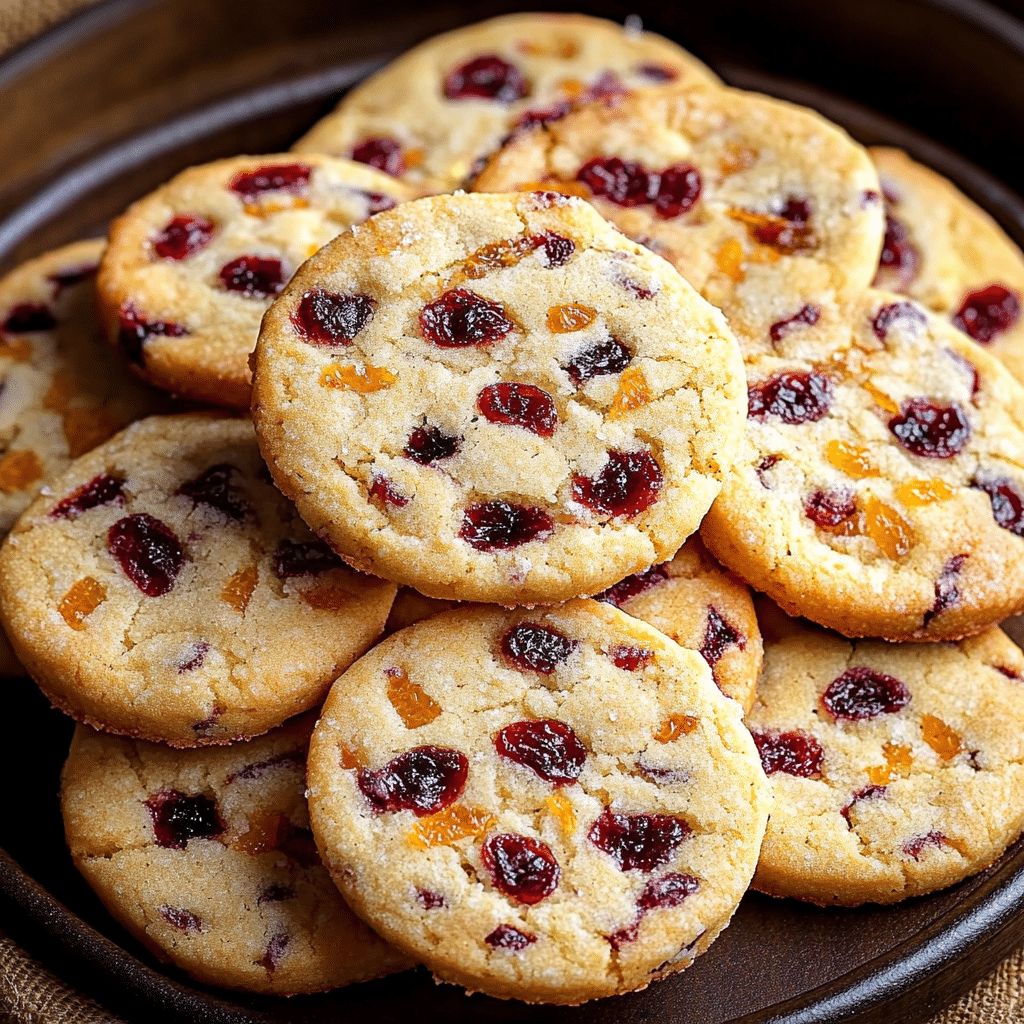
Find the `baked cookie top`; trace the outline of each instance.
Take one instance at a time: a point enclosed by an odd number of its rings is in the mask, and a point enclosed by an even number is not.
[[[776,641],[766,635],[764,665],[754,706],[747,719],[776,797],[754,882],[761,891],[827,904],[886,903],[951,885],[991,864],[1018,835],[1024,822],[1020,793],[1024,780],[1024,712],[1019,694],[1024,676],[1024,655],[1000,630],[993,628],[960,643],[904,644],[847,640],[815,627],[793,623],[790,634]]]
[[[1024,321],[1021,317],[1021,302],[1024,295],[1024,255],[991,217],[940,174],[916,162],[898,149],[879,147],[868,150],[880,174],[886,213],[886,235],[876,279],[878,286],[909,295],[939,315],[949,318],[958,328],[1001,360],[1020,383],[1024,383]]]
[[[309,827],[304,793],[306,752],[315,719],[307,715],[264,736],[224,748],[182,751],[156,744],[98,733],[83,725],[77,728],[63,772],[61,799],[68,845],[75,864],[113,916],[160,958],[174,963],[201,982],[276,995],[323,991],[411,967],[412,962],[382,940],[350,911],[321,863]]]
[[[813,315],[806,309],[828,305],[869,285],[876,271],[884,224],[878,179],[867,153],[840,129],[809,110],[752,93],[683,82],[591,102],[561,120],[516,134],[489,162],[474,184],[477,191],[553,188],[588,198],[619,230],[664,256],[705,298],[723,310],[745,353],[770,350],[773,338],[791,322]]]
[[[349,92],[336,107],[293,146],[293,150],[351,157],[397,176],[424,192],[447,192],[464,185],[487,156],[499,147],[510,133],[565,116],[574,104],[665,81],[717,83],[717,77],[696,58],[664,37],[583,14],[519,13],[491,19],[427,39]]]
[[[305,265],[265,317],[255,357],[253,414],[260,446],[278,484],[296,503],[305,521],[355,567],[409,585],[434,598],[546,604],[599,590],[672,555],[697,525],[716,494],[742,428],[743,377],[739,351],[720,313],[702,300],[666,262],[617,233],[585,202],[555,193],[436,196],[412,202],[340,237]]]
[[[113,223],[98,278],[101,316],[107,336],[141,377],[163,388],[192,399],[247,409],[250,393],[249,359],[263,313],[300,264],[339,232],[411,197],[412,193],[393,178],[365,166],[328,157],[284,155],[237,156],[185,170],[136,203]]]
[[[1024,393],[1003,366],[946,322],[901,296],[869,289],[846,309],[842,330],[832,322],[805,326],[781,339],[774,354],[748,360],[748,420],[740,454],[702,528],[703,540],[718,559],[788,610],[852,636],[926,640],[957,639],[1000,621],[1024,607]]]
[[[727,924],[750,879],[768,811],[767,787],[738,705],[717,691],[705,662],[652,628],[602,602],[579,600],[534,613],[471,606],[444,613],[392,635],[352,666],[332,689],[311,743],[308,772],[311,823],[326,865],[355,910],[398,947],[423,960],[438,978],[504,998],[571,1004],[640,987],[690,964]]]
[[[148,419],[135,424],[74,463],[25,511],[0,551],[0,615],[19,657],[53,703],[78,719],[108,731],[185,746],[224,743],[263,732],[321,701],[332,680],[379,636],[395,593],[394,585],[353,572],[309,532],[292,507],[269,482],[249,421],[194,414]]]

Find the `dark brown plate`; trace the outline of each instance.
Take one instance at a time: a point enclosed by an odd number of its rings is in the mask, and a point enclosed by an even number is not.
[[[346,1022],[489,1021],[746,1024],[922,1020],[955,998],[1024,940],[1024,845],[1017,844],[992,869],[948,891],[887,908],[825,909],[749,894],[723,937],[690,970],[637,994],[571,1008],[529,1007],[435,986],[422,970],[316,997],[250,998],[196,985],[175,969],[160,966],[112,921],[75,872],[65,849],[55,792],[72,727],[26,679],[8,684],[5,712],[15,737],[29,737],[30,753],[13,738],[0,747],[7,796],[0,823],[0,925],[60,976],[132,1022],[197,1021],[237,1024]],[[282,150],[331,105],[343,89],[411,43],[435,31],[515,8],[516,4],[417,4],[404,0],[379,9],[323,0],[115,0],[88,11],[0,63],[0,270],[47,248],[102,230],[125,205],[186,165],[237,153]],[[1024,24],[993,6],[971,0],[908,0],[836,5],[813,0],[740,3],[719,0],[689,7],[636,3],[648,26],[677,39],[714,65],[729,82],[802,101],[827,113],[864,142],[898,144],[955,179],[1024,245],[1024,176]],[[612,2],[587,5],[587,11],[621,19],[633,9]]]

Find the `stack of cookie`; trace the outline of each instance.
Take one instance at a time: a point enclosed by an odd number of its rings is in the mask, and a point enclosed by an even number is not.
[[[114,915],[154,951],[205,982],[272,994],[318,991],[425,963],[437,978],[500,997],[565,1004],[635,990],[688,966],[727,925],[747,886],[820,903],[887,902],[954,883],[995,860],[1024,827],[1024,656],[995,625],[1024,608],[1024,405],[1017,340],[1024,258],[960,193],[890,150],[869,154],[815,113],[725,86],[670,41],[580,15],[511,15],[429,40],[354,90],[288,154],[234,158],[187,170],[128,210],[112,228],[91,299],[101,242],[43,257],[0,283],[8,449],[0,464],[11,529],[0,555],[0,614],[15,654],[53,703],[81,722],[64,772],[63,809],[73,859]],[[142,382],[122,385],[95,344],[101,332]],[[163,391],[221,409],[187,412]],[[934,217],[933,193],[954,213]]]

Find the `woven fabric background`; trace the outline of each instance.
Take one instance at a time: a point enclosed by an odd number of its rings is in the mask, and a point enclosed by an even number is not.
[[[72,989],[28,955],[0,930],[0,1024],[125,1024],[121,1020]],[[929,1024],[1021,1024],[1024,1020],[1024,952],[1023,948],[1007,958],[998,968],[958,1002],[934,1018]],[[94,4],[98,0],[0,0],[0,54],[20,45],[58,21]]]

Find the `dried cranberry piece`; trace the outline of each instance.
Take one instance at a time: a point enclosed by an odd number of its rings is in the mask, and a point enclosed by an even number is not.
[[[298,542],[285,539],[279,542],[272,556],[272,567],[276,576],[282,580],[299,576],[319,574],[339,567],[343,564],[340,559],[326,543],[320,541]]]
[[[1024,496],[1013,481],[1006,477],[997,478],[975,478],[969,486],[984,491],[989,497],[994,519],[998,525],[1020,537],[1024,537]]]
[[[664,786],[681,785],[688,782],[690,778],[689,774],[684,770],[675,768],[653,765],[646,761],[639,755],[635,762],[636,769],[642,776],[655,783]]]
[[[312,169],[309,165],[296,163],[280,165],[266,165],[249,172],[239,172],[229,184],[228,188],[246,200],[253,200],[266,191],[283,190],[300,193],[307,188]]]
[[[562,367],[577,387],[594,377],[619,373],[629,365],[632,357],[630,350],[621,342],[614,338],[609,338],[575,355],[570,362]]]
[[[427,745],[409,750],[395,757],[382,768],[376,771],[360,768],[357,774],[357,784],[375,813],[396,812],[410,809],[418,816],[433,814],[452,804],[462,793],[468,773],[468,761],[463,754],[455,750]]]
[[[736,629],[722,617],[715,607],[709,606],[707,625],[699,652],[711,667],[715,666],[729,646],[738,645],[741,649],[745,649],[745,638],[741,632]]]
[[[900,413],[889,420],[889,429],[905,449],[918,456],[932,458],[950,458],[960,453],[968,443],[972,431],[965,412],[959,404],[954,402],[947,406],[939,405],[924,398],[912,398],[901,403]]]
[[[621,607],[632,598],[658,585],[668,579],[668,572],[664,565],[656,565],[640,573],[630,575],[600,594],[594,598]]]
[[[48,515],[52,518],[74,518],[85,511],[95,507],[110,504],[123,505],[125,498],[123,488],[123,481],[107,474],[100,474],[78,488],[56,505]]]
[[[454,435],[445,434],[440,428],[432,425],[427,425],[412,431],[403,452],[405,456],[422,465],[428,465],[451,456],[458,452],[462,440]]]
[[[178,664],[178,675],[197,669],[202,665],[209,650],[209,643],[203,639],[194,643],[185,649],[191,656]],[[217,711],[210,719],[197,724],[194,728],[199,731],[212,725],[221,712]]]
[[[500,730],[494,741],[498,754],[530,769],[541,778],[557,787],[575,782],[581,773],[587,754],[586,748],[569,725],[558,720],[517,721]]]
[[[523,428],[541,437],[551,437],[558,422],[558,415],[554,402],[549,394],[537,386],[521,383],[502,382],[485,386],[478,395],[477,406],[486,419],[490,421]]]
[[[969,377],[971,384],[971,396],[972,402],[977,395],[981,386],[980,375],[975,365],[969,360],[959,353],[947,348],[943,350],[945,355],[953,361]]]
[[[212,237],[214,230],[214,224],[205,217],[195,214],[181,214],[174,217],[152,241],[155,254],[164,259],[179,261],[190,257],[207,245]]]
[[[177,537],[166,524],[146,513],[134,513],[118,521],[108,530],[108,548],[125,573],[145,595],[153,597],[162,596],[170,591],[185,561],[185,553]]]
[[[485,937],[485,941],[492,949],[504,949],[517,952],[536,941],[536,937],[506,924],[501,924]]]
[[[616,96],[624,95],[626,91],[624,84],[615,72],[610,70],[604,70],[598,77],[585,91],[586,101],[601,99],[606,99]]]
[[[643,915],[639,914],[636,920],[629,925],[618,930],[607,936],[609,942],[613,949],[618,950],[628,943],[635,941],[638,935],[640,920]]]
[[[226,463],[212,466],[195,479],[183,483],[175,493],[192,499],[194,505],[204,504],[221,512],[231,519],[238,521],[253,513],[253,507],[238,492],[238,488],[232,486],[232,474],[239,472],[236,467]]]
[[[643,76],[654,82],[662,83],[674,80],[678,77],[678,70],[661,65],[646,63],[637,66],[636,71]]]
[[[990,343],[995,337],[1011,328],[1018,321],[1020,314],[1020,303],[1017,295],[1002,285],[994,284],[967,295],[953,318],[954,325],[980,344]]]
[[[535,623],[523,622],[509,629],[501,638],[500,645],[502,653],[520,671],[530,671],[546,674],[552,673],[559,664],[567,660],[579,644],[558,630]]]
[[[548,268],[559,267],[565,265],[576,249],[576,243],[571,239],[549,232],[540,236],[541,244]]]
[[[787,319],[781,320],[771,325],[769,332],[770,337],[773,342],[778,342],[796,327],[803,325],[815,325],[820,317],[820,310],[815,306],[807,304],[803,306],[797,313]]]
[[[932,607],[923,617],[922,626],[926,626],[936,615],[958,603],[961,597],[957,579],[964,563],[967,558],[967,554],[958,554],[947,560],[934,586],[935,599]]]
[[[691,827],[680,818],[661,814],[643,814],[633,815],[619,814],[606,809],[589,830],[588,837],[593,844],[611,856],[622,871],[639,870],[648,872],[669,861],[677,848],[691,833]]]
[[[152,819],[156,841],[161,848],[185,849],[191,839],[213,838],[222,834],[226,827],[220,816],[215,801],[202,794],[189,796],[177,790],[167,789],[152,795],[145,803]]]
[[[762,419],[767,415],[777,416],[785,423],[795,425],[819,420],[827,414],[834,398],[832,383],[824,374],[813,371],[778,371],[761,383],[748,385],[748,418]]]
[[[550,848],[542,841],[518,834],[505,833],[489,836],[482,845],[481,858],[486,870],[490,873],[494,886],[505,895],[527,905],[536,904],[551,894],[557,886],[560,878],[560,868]]]
[[[397,508],[405,507],[410,501],[409,497],[401,493],[391,479],[382,475],[374,474],[368,492],[369,499],[381,506],[391,506]]]
[[[258,897],[257,904],[261,905],[268,903],[283,902],[296,897],[297,893],[291,886],[280,883],[272,883],[265,887]]]
[[[797,225],[805,225],[811,220],[811,206],[808,200],[789,196],[786,201],[778,210],[777,215]]]
[[[438,893],[421,888],[417,888],[416,893],[417,902],[425,909],[435,909],[447,905],[445,897]]]
[[[395,208],[398,204],[395,199],[382,193],[374,192],[364,192],[368,206],[368,212],[370,216]]]
[[[852,807],[861,800],[868,799],[874,799],[883,797],[886,792],[886,787],[878,785],[869,785],[854,793],[849,802],[839,811],[847,822],[848,826],[852,827],[850,820],[850,812]]]
[[[637,161],[625,161],[617,157],[595,157],[582,166],[576,174],[576,179],[585,184],[593,194],[625,207],[631,207],[653,202],[658,198],[659,177],[651,174]]]
[[[615,666],[626,671],[634,672],[649,665],[655,654],[652,650],[636,646],[626,645],[618,645],[609,650],[609,656]]]
[[[279,259],[244,255],[224,265],[219,272],[219,278],[225,288],[251,298],[263,298],[278,294],[284,286],[282,266]]]
[[[847,670],[831,682],[823,693],[822,704],[836,720],[854,721],[874,718],[882,714],[896,713],[910,703],[911,695],[905,684],[899,679],[863,666],[857,666]]]
[[[481,98],[508,104],[525,97],[528,91],[526,82],[516,66],[496,55],[486,54],[475,58],[449,72],[444,81],[444,95],[450,99]]]
[[[300,335],[311,344],[326,345],[347,345],[366,325],[372,317],[377,305],[375,300],[364,294],[341,295],[317,289],[304,294],[291,318],[293,324]]]
[[[94,276],[98,268],[98,264],[87,264],[82,266],[68,269],[48,275],[48,280],[52,282],[54,287],[54,296],[58,297],[65,288],[72,287]]]
[[[31,303],[21,303],[12,308],[0,328],[5,333],[26,333],[51,330],[56,326],[57,322],[55,317],[51,310],[44,305]]]
[[[514,327],[501,304],[484,298],[468,289],[458,288],[446,292],[423,308],[419,320],[423,336],[432,343],[443,348],[490,344],[506,336]]]
[[[654,200],[655,215],[663,219],[671,219],[689,211],[696,203],[700,196],[702,188],[702,182],[698,170],[690,165],[674,165],[661,172],[656,196]]]
[[[572,110],[572,104],[566,100],[555,103],[548,107],[540,109],[528,110],[519,117],[514,125],[512,135],[537,127],[549,125],[562,119]]]
[[[273,768],[281,766],[292,769],[304,769],[306,762],[306,756],[305,751],[286,751],[266,759],[248,764],[237,771],[228,775],[226,779],[226,783],[231,783],[238,779],[247,780],[258,778]]]
[[[880,308],[872,321],[872,328],[874,333],[880,340],[884,340],[893,324],[900,320],[918,325],[926,324],[926,318],[922,310],[911,302],[899,302],[886,305]]]
[[[132,361],[142,364],[144,344],[152,336],[176,337],[188,336],[189,331],[181,325],[171,322],[147,321],[130,305],[121,307],[118,341],[126,356]]]
[[[612,450],[604,467],[595,477],[573,476],[573,498],[597,512],[615,516],[633,517],[643,512],[655,501],[664,482],[662,470],[649,451],[626,452]]]
[[[948,843],[948,838],[940,832],[936,831],[932,831],[924,835],[916,837],[903,845],[902,850],[907,856],[911,857],[916,861],[927,846],[940,846]]]
[[[265,969],[269,974],[273,974],[284,953],[290,942],[290,936],[286,933],[276,933],[271,938],[263,957],[257,963]]]
[[[768,471],[772,469],[780,460],[781,456],[772,454],[762,458],[755,470],[762,486],[766,489],[772,489],[772,484],[770,480],[767,476]]]
[[[159,909],[160,915],[167,923],[181,931],[193,931],[198,932],[202,931],[202,923],[201,918],[189,911],[182,908],[177,908],[164,903]]]
[[[833,529],[852,517],[856,511],[856,498],[853,492],[845,488],[834,488],[826,491],[816,490],[809,495],[804,506],[805,516],[824,529]]]
[[[364,140],[353,147],[351,157],[354,161],[363,163],[397,177],[402,175],[407,168],[402,153],[402,147],[398,141],[389,137],[373,137]]]
[[[677,873],[669,873],[663,876],[648,881],[637,900],[637,906],[642,914],[654,909],[679,906],[689,896],[697,892],[700,886],[699,880],[687,874]]]
[[[505,550],[548,537],[554,529],[553,521],[546,511],[537,507],[517,505],[501,500],[493,500],[466,507],[458,536],[477,550],[486,551]]]
[[[814,737],[799,731],[789,731],[780,733],[756,732],[752,733],[765,773],[769,775],[776,772],[781,772],[799,777],[820,778],[823,759],[823,750],[820,744]]]
[[[885,235],[879,263],[880,271],[890,271],[897,276],[897,291],[907,286],[916,274],[919,266],[919,253],[911,242],[904,224],[888,213],[885,218]],[[876,284],[881,281],[881,272],[876,279]]]

